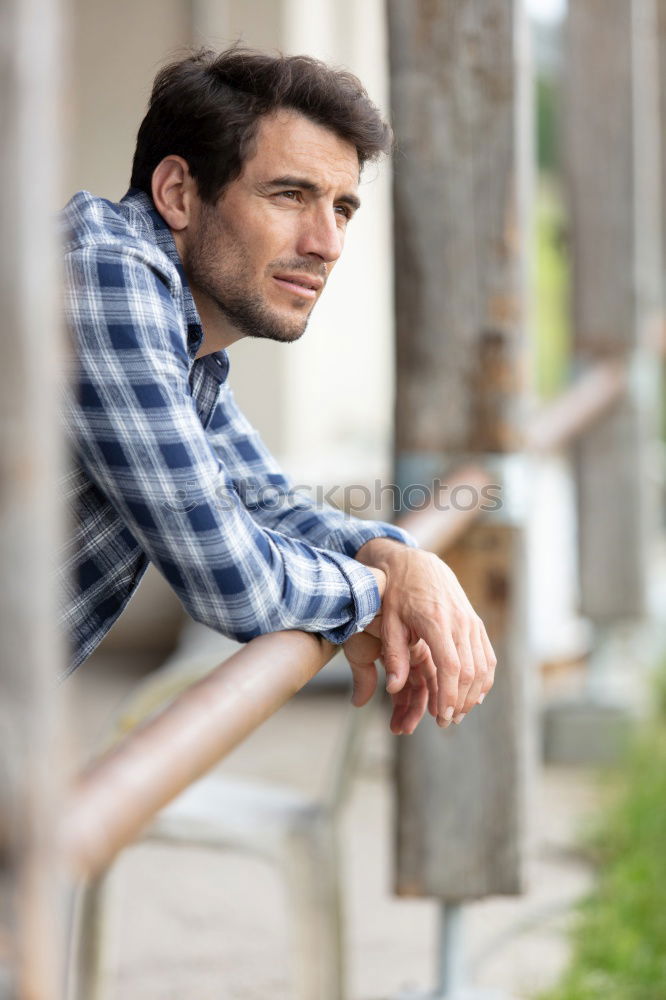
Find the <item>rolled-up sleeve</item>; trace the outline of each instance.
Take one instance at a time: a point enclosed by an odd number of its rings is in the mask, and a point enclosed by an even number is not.
[[[151,560],[173,588],[191,617],[243,642],[266,632],[295,628],[315,632],[338,644],[369,622],[379,609],[379,594],[373,574],[349,555],[355,544],[333,544],[332,532],[301,538],[255,519],[242,501],[220,451],[213,447],[202,425],[190,390],[186,330],[169,282],[137,254],[98,246],[77,248],[66,255],[66,319],[75,344],[76,367],[65,405],[65,420],[81,464]]]

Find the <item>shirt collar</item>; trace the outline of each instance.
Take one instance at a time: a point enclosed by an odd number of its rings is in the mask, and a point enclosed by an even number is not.
[[[148,232],[147,238],[152,240],[176,267],[182,282],[185,318],[187,323],[188,337],[188,351],[193,358],[200,347],[203,337],[203,328],[175,242],[169,226],[157,210],[150,196],[140,189],[131,186],[120,202],[130,206],[140,214]],[[221,350],[205,357],[209,371],[222,381],[226,378],[229,366],[227,351]]]

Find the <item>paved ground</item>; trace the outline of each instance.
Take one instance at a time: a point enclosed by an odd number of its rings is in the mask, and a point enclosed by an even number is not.
[[[239,854],[144,843],[126,851],[114,870],[107,1000],[291,1000],[286,898],[280,874],[263,861]],[[430,900],[398,900],[391,895],[391,839],[390,736],[380,707],[374,709],[365,731],[353,787],[343,815],[342,845],[351,1000],[382,1000],[434,988],[438,906]],[[573,903],[590,887],[590,872],[574,848],[576,832],[599,801],[594,776],[585,770],[548,768],[540,775],[534,810],[535,827],[529,892],[521,898],[491,899],[469,907],[464,918],[471,977],[476,986],[497,989],[505,1000],[523,1000],[555,979],[567,956],[565,932]],[[223,763],[224,773],[275,781],[315,793],[322,785],[348,708],[346,695],[317,693],[296,698]],[[97,655],[71,681],[78,747],[81,757],[101,737],[118,704],[137,675],[131,664],[119,657]]]

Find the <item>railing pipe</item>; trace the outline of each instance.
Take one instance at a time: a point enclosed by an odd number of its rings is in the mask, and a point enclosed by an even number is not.
[[[212,767],[298,691],[333,657],[337,647],[314,635],[297,631],[286,631],[258,637],[180,695],[159,714],[145,723],[87,769],[75,784],[66,808],[60,836],[66,862],[75,877],[92,878],[106,867],[121,848],[133,841],[158,810]]]
[[[313,635],[295,630],[258,637],[180,695],[167,707],[90,766],[76,782],[72,790],[61,827],[61,841],[68,867],[79,877],[90,878],[102,871],[122,847],[133,841],[158,810],[219,761],[308,682],[333,656],[337,648]],[[626,365],[614,360],[598,364],[540,414],[528,432],[526,446],[530,451],[544,452],[564,447],[607,412],[625,391],[627,382]],[[427,508],[405,514],[400,523],[425,548],[442,553],[463,535],[484,510],[480,502],[469,509],[439,508],[435,497]],[[479,464],[470,464],[457,468],[444,484],[449,497],[457,487],[466,486],[481,496],[484,487],[492,485],[491,475]]]
[[[405,513],[400,520],[400,526],[412,534],[422,548],[441,554],[463,536],[470,526],[484,510],[480,500],[484,488],[493,485],[493,480],[488,471],[479,464],[470,464],[459,467],[448,477],[443,485],[442,492],[447,498],[451,498],[459,488],[466,488],[475,493],[479,501],[468,509],[461,509],[451,506],[445,510],[438,506],[438,499],[433,496],[429,505],[423,509]]]
[[[218,762],[297,692],[332,658],[337,648],[314,635],[298,631],[285,631],[256,638],[176,698],[162,712],[150,719],[95,762],[77,779],[66,805],[61,831],[61,842],[69,869],[78,877],[90,878],[100,873],[123,847],[135,840],[140,831],[163,806]],[[455,541],[482,509],[478,506],[470,511],[428,509],[410,514],[400,522],[423,547],[442,552]],[[460,483],[480,489],[491,480],[482,468],[470,466],[459,470],[446,484],[451,489]]]
[[[527,432],[526,447],[529,451],[541,453],[559,450],[572,442],[600,419],[621,399],[627,388],[628,380],[627,364],[619,358],[596,363],[551,403],[544,407],[533,421]]]

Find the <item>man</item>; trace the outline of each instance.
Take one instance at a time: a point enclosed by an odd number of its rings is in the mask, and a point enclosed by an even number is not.
[[[390,131],[356,78],[305,57],[275,57],[236,48],[218,55],[204,50],[165,67],[156,78],[148,111],[139,130],[129,193],[116,205],[80,191],[65,209],[65,308],[77,366],[65,412],[75,460],[66,484],[75,526],[63,568],[64,622],[72,641],[72,670],[85,660],[121,612],[152,560],[193,618],[243,642],[265,632],[298,627],[344,645],[354,676],[354,704],[366,704],[376,685],[375,661],[381,654],[394,704],[391,731],[411,733],[427,709],[445,726],[463,717],[491,688],[496,660],[483,626],[450,569],[433,555],[419,550],[405,533],[387,524],[357,520],[298,495],[235,405],[227,380],[229,346],[245,335],[289,342],[299,338],[341,252],[347,227],[359,206],[358,187],[362,165],[389,150]]]

